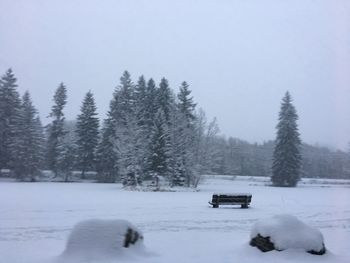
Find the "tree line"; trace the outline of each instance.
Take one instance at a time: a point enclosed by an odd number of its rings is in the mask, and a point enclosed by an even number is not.
[[[120,79],[119,85],[115,88],[107,116],[100,125],[96,106],[92,92],[86,93],[72,131],[68,130],[64,110],[67,100],[67,88],[62,82],[56,90],[53,99],[53,104],[49,117],[51,121],[46,127],[42,126],[38,112],[34,107],[28,90],[21,99],[17,89],[17,79],[10,68],[1,78],[0,95],[0,127],[1,131],[0,160],[0,170],[10,169],[18,180],[36,181],[42,169],[50,169],[56,178],[60,178],[65,181],[70,181],[73,169],[81,171],[81,179],[84,179],[87,171],[95,171],[99,182],[112,182],[121,181],[126,186],[136,186],[146,180],[162,176],[173,186],[196,186],[199,181],[199,175],[210,168],[205,161],[209,159],[211,154],[208,148],[208,142],[219,133],[215,119],[208,125],[204,111],[197,110],[188,83],[182,82],[176,94],[170,87],[167,79],[162,78],[158,86],[153,79],[146,80],[142,75],[135,84],[126,70]]]
[[[121,182],[126,186],[136,186],[145,181],[163,176],[172,186],[196,186],[199,182],[201,174],[224,174],[258,176],[272,176],[277,167],[275,163],[278,156],[285,156],[283,147],[278,149],[278,139],[260,144],[252,144],[236,138],[227,138],[219,134],[219,128],[215,118],[209,123],[203,110],[197,108],[187,83],[183,82],[176,93],[164,77],[158,85],[153,79],[146,80],[142,75],[134,83],[129,73],[125,71],[113,93],[106,118],[100,123],[93,93],[87,92],[81,105],[80,112],[75,121],[67,121],[63,112],[67,101],[67,87],[61,82],[53,95],[53,104],[49,115],[50,123],[43,128],[38,113],[32,102],[28,90],[21,98],[17,90],[17,79],[10,68],[0,79],[0,171],[11,171],[18,180],[29,181],[40,180],[40,175],[43,170],[51,170],[55,179],[66,181],[72,180],[72,171],[80,171],[81,180],[86,178],[87,173],[92,171],[96,173],[96,179],[100,182]],[[305,177],[338,178],[350,178],[349,153],[303,144],[295,154],[297,166],[295,172]],[[286,137],[287,131],[282,131],[280,139]],[[298,137],[294,143],[299,144]]]
[[[260,144],[252,143],[236,138],[226,138],[223,136],[218,136],[215,140],[214,147],[216,152],[215,156],[216,162],[213,163],[213,174],[235,175],[258,176],[265,176],[270,177],[272,173],[271,169],[273,161],[273,153],[275,145],[275,141],[267,141]],[[350,154],[341,150],[333,151],[328,148],[302,143],[300,151],[302,156],[300,176],[308,178],[327,178],[350,179]]]

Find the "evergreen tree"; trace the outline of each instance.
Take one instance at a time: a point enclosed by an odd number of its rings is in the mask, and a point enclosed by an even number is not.
[[[140,153],[139,149],[141,148],[141,130],[139,129],[137,117],[137,109],[136,105],[137,97],[136,88],[132,81],[129,73],[125,71],[120,79],[119,89],[117,92],[116,108],[118,113],[115,119],[115,125],[116,135],[115,146],[118,151],[119,158],[118,159],[118,168],[120,172],[124,186],[131,186],[133,187],[140,183],[142,179],[140,161]]]
[[[162,112],[163,110],[164,116],[169,125],[171,125],[171,114],[175,107],[175,102],[174,97],[168,83],[168,79],[162,78],[157,91],[156,104],[157,110],[159,110],[159,108]]]
[[[60,147],[60,153],[57,160],[57,164],[59,172],[63,178],[64,182],[68,182],[71,180],[72,172],[74,168],[76,161],[77,153],[77,149],[76,145],[71,143],[65,138]]]
[[[193,97],[190,97],[191,91],[189,90],[189,86],[186,82],[182,82],[178,96],[180,112],[184,115],[188,126],[192,125],[195,118],[195,109],[196,105],[193,101]]]
[[[153,121],[155,116],[157,112],[157,103],[156,99],[157,93],[157,88],[155,83],[153,79],[151,78],[147,83],[145,95],[145,102],[144,100],[145,106],[145,120],[148,131],[149,130],[153,127]]]
[[[77,119],[77,125],[76,129],[77,139],[76,143],[77,145],[77,157],[78,167],[82,172],[82,179],[86,178],[85,177],[85,171],[95,169],[96,155],[96,149],[98,142],[99,125],[99,121],[97,117],[95,101],[94,102],[93,94],[89,91],[86,95],[84,99],[83,103],[81,107],[81,113]]]
[[[22,100],[21,115],[18,127],[18,138],[17,136],[15,151],[16,149],[16,161],[14,166],[14,170],[17,178],[21,180],[26,180],[35,181],[42,163],[43,157],[43,147],[44,137],[42,128],[39,117],[37,115],[37,111],[33,105],[28,90],[23,96]]]
[[[119,176],[120,175],[118,165],[119,156],[117,147],[116,146],[116,121],[119,117],[120,113],[118,107],[118,100],[119,102],[118,94],[118,90],[115,90],[113,94],[113,98],[110,103],[109,110],[107,114],[107,118],[104,120],[101,133],[101,138],[97,148],[97,163],[98,181],[105,183],[114,183]]]
[[[63,142],[66,132],[64,128],[65,117],[63,111],[65,105],[67,101],[67,91],[65,86],[62,82],[57,89],[53,98],[54,104],[51,111],[49,117],[53,118],[52,123],[48,125],[47,130],[48,134],[47,149],[47,162],[49,169],[54,172],[55,177],[57,177],[59,172],[60,168],[58,161],[61,157],[63,152]]]
[[[147,100],[147,95],[146,91],[147,87],[145,79],[142,75],[139,79],[135,88],[135,117],[137,120],[137,126],[144,130],[147,129],[147,117],[148,119],[147,112],[147,107],[148,109]]]
[[[107,118],[104,122],[102,133],[102,137],[97,150],[99,181],[106,182],[114,182],[116,178],[122,176],[125,183],[127,175],[133,162],[135,161],[128,158],[132,152],[134,133],[134,128],[136,124],[135,120],[135,87],[132,82],[131,77],[128,71],[125,71],[120,79],[120,84],[114,92]]]
[[[135,139],[137,144],[135,148],[136,152],[135,151],[135,156],[140,166],[141,177],[142,176],[147,178],[148,172],[147,160],[149,156],[149,147],[148,149],[150,138],[150,131],[148,123],[149,123],[148,114],[147,95],[147,87],[145,79],[142,75],[139,79],[135,89],[136,100],[135,103],[135,115],[137,127],[137,134],[135,134],[139,137]]]
[[[166,174],[158,174],[161,175],[166,176],[169,181],[172,182],[176,171],[176,164],[175,147],[176,149],[175,141],[175,137],[174,130],[176,129],[175,122],[177,116],[175,98],[173,91],[169,88],[168,79],[162,78],[160,82],[159,87],[156,91],[156,96],[155,96],[153,109],[156,114],[157,115],[153,115],[155,120],[156,119],[164,118],[165,122],[167,122],[163,125],[167,135],[167,145],[166,147],[167,151],[165,163],[166,163]],[[149,128],[152,132],[157,125],[153,121],[153,125]],[[150,149],[152,149],[154,137],[149,140],[150,144]],[[152,150],[149,157],[154,159]]]
[[[38,112],[37,111],[37,116],[36,116],[34,124],[36,133],[36,135],[35,135],[37,143],[38,151],[37,151],[39,155],[38,158],[38,160],[40,160],[39,166],[42,170],[45,166],[45,158],[47,143],[45,135],[45,130],[43,126]]]
[[[149,161],[151,157],[151,132],[153,128],[154,122],[155,117],[157,112],[157,88],[155,82],[151,77],[147,83],[145,91],[145,97],[142,105],[143,111],[142,116],[143,130],[142,128],[144,147],[145,147],[144,152],[143,160],[141,168],[143,173],[144,178],[151,179],[152,177],[149,165]]]
[[[178,120],[178,124],[176,125],[178,142],[180,142],[177,148],[177,162],[176,166],[177,174],[173,181],[174,185],[179,184],[176,182],[180,182],[184,181],[187,187],[196,184],[198,175],[195,169],[195,145],[196,145],[195,141],[196,137],[195,136],[196,132],[195,125],[195,109],[196,105],[193,101],[193,97],[190,97],[191,91],[187,88],[189,87],[187,83],[183,82],[180,87],[180,90],[178,96],[178,109],[179,115]]]
[[[157,113],[154,121],[154,125],[151,132],[151,144],[149,164],[149,170],[152,176],[168,176],[169,172],[169,168],[170,148],[170,136],[166,119],[165,115],[161,109]]]
[[[17,85],[17,80],[14,75],[11,69],[8,69],[5,74],[1,77],[0,82],[0,170],[3,168],[13,168],[15,160],[15,143],[17,139],[18,135],[18,128],[21,111],[21,103],[19,95],[16,89]]]
[[[287,91],[282,101],[281,108],[279,115],[279,121],[277,127],[277,134],[276,143],[273,154],[273,160],[271,182],[276,186],[280,186],[295,187],[300,179],[301,157],[300,151],[301,141],[299,137],[297,122],[298,116],[295,107],[293,106],[291,96]]]
[[[184,139],[185,129],[184,121],[184,117],[176,107],[173,112],[172,121],[172,125],[170,131],[171,144],[170,153],[169,168],[171,176],[169,179],[171,186],[185,186],[186,183],[184,162],[185,160],[184,156],[185,152],[187,140]]]
[[[119,87],[117,105],[119,113],[117,120],[121,125],[126,126],[127,126],[129,121],[134,118],[135,110],[135,86],[132,81],[130,75],[128,71],[125,71],[120,79],[120,83]]]
[[[111,118],[107,118],[104,122],[101,133],[101,139],[98,145],[96,157],[97,157],[97,163],[98,181],[105,183],[114,183],[118,176],[118,168],[117,164],[118,160],[118,155],[115,149],[114,145],[115,131],[113,122]]]
[[[144,126],[145,124],[145,118],[146,107],[146,91],[147,87],[146,82],[144,76],[140,76],[138,80],[137,84],[135,88],[135,94],[136,112],[136,116],[138,120],[138,125],[140,126]]]

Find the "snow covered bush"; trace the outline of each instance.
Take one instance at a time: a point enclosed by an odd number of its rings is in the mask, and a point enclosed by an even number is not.
[[[135,252],[143,250],[143,237],[141,232],[129,222],[125,220],[103,220],[93,219],[89,220],[83,221],[75,225],[68,239],[65,250],[62,256],[65,258],[70,258],[88,260],[96,260],[104,258],[115,258],[123,254],[127,251],[131,251]]]
[[[274,217],[258,221],[252,228],[250,245],[255,246],[264,252],[270,251],[275,249],[279,251],[292,248],[295,249],[302,249],[312,254],[323,255],[326,251],[323,236],[319,230],[307,225],[291,215],[276,215]]]

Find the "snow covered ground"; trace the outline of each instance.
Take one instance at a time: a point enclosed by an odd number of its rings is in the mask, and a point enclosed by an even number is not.
[[[215,179],[208,177],[200,186],[200,191],[168,192],[135,192],[123,191],[118,184],[66,183],[17,183],[9,181],[0,182],[0,263],[45,263],[62,262],[59,257],[65,248],[66,241],[73,227],[77,222],[88,219],[125,219],[133,223],[143,232],[146,251],[135,255],[126,254],[114,260],[106,259],[106,262],[130,262],[163,263],[198,262],[203,263],[220,262],[328,262],[350,262],[350,186],[330,183],[324,184],[307,181],[296,188],[278,188],[265,186],[265,181],[238,177],[234,180],[229,177],[222,176]],[[328,252],[323,256],[312,255],[298,250],[275,251],[264,253],[248,245],[251,228],[257,220],[273,216],[277,214],[291,214],[308,224],[321,230]],[[239,207],[225,206],[213,210],[207,203],[213,192],[249,192],[253,194],[252,203],[250,209],[240,209]]]

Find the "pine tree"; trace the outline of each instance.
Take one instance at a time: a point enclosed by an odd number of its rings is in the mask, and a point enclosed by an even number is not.
[[[280,186],[295,187],[300,179],[301,157],[300,151],[301,141],[299,137],[297,122],[298,116],[295,107],[293,106],[291,96],[287,91],[282,101],[281,108],[279,115],[279,121],[277,127],[277,135],[276,142],[273,154],[273,160],[271,180],[274,186]]]
[[[97,159],[97,163],[98,181],[105,183],[113,183],[119,178],[120,174],[118,164],[119,157],[118,150],[116,146],[116,122],[120,115],[118,107],[118,100],[119,102],[118,94],[118,90],[115,90],[113,94],[113,98],[110,103],[109,110],[107,114],[107,118],[104,120],[101,133],[101,138],[99,143],[97,147],[97,153],[96,155]]]
[[[64,128],[65,117],[63,111],[65,105],[67,101],[67,91],[65,86],[62,82],[57,89],[53,98],[54,104],[51,111],[49,117],[53,118],[52,123],[48,125],[47,130],[48,134],[47,151],[47,162],[48,166],[54,173],[55,177],[57,177],[60,169],[60,166],[58,160],[61,159],[63,151],[63,143],[66,132]]]
[[[147,129],[147,117],[148,119],[147,112],[147,107],[148,109],[147,100],[147,95],[146,91],[147,87],[145,79],[142,75],[139,79],[135,88],[135,117],[137,120],[137,125],[142,129]]]
[[[189,97],[191,93],[190,89],[189,91],[189,86],[186,82],[182,82],[178,96],[179,102],[179,108],[181,113],[185,116],[187,124],[189,125],[193,124],[193,122],[195,119],[195,109],[196,105],[193,101],[193,97]]]
[[[156,99],[157,95],[157,88],[155,83],[153,79],[151,78],[147,83],[145,95],[146,96],[145,101],[145,118],[147,129],[150,130],[153,125],[153,121],[158,109],[157,108],[157,103]]]
[[[96,157],[97,157],[97,166],[96,166],[98,174],[98,181],[105,183],[114,183],[119,175],[118,170],[117,161],[118,163],[118,155],[115,149],[114,144],[115,133],[114,124],[111,118],[107,118],[104,122],[101,133],[101,139],[98,145]]]
[[[170,134],[170,160],[167,162],[169,163],[170,177],[169,179],[171,186],[185,186],[186,182],[185,176],[184,159],[184,155],[187,141],[183,137],[185,128],[184,121],[184,117],[176,107],[172,114],[172,125],[170,129],[169,128]]]
[[[170,143],[170,136],[167,123],[164,112],[160,108],[157,113],[154,121],[154,125],[152,129],[151,136],[151,144],[149,163],[149,170],[152,176],[168,176],[169,172]]]
[[[71,180],[72,172],[74,168],[76,161],[77,153],[77,149],[76,145],[71,143],[65,138],[60,147],[60,153],[57,160],[57,164],[58,170],[62,177],[64,182],[68,182]]]
[[[169,125],[171,124],[171,114],[175,107],[175,102],[174,97],[168,83],[168,79],[162,78],[157,91],[156,104],[157,110],[159,110],[159,108],[162,112],[163,110],[164,116]]]
[[[132,81],[131,78],[130,74],[128,71],[124,71],[124,72],[121,78],[120,77],[120,82],[118,96],[118,111],[120,111],[119,118],[118,116],[117,120],[121,125],[126,126],[130,120],[130,119],[134,118],[135,110],[135,86]]]
[[[149,147],[148,149],[150,138],[149,140],[150,135],[150,131],[148,123],[149,123],[148,114],[148,109],[149,105],[147,103],[147,87],[145,79],[142,75],[138,81],[135,90],[135,115],[137,127],[137,132],[136,134],[138,138],[136,138],[135,156],[140,166],[141,172],[141,177],[148,177],[148,171],[147,160],[149,156]]]
[[[156,91],[153,101],[153,120],[158,119],[159,123],[159,119],[164,118],[166,123],[162,124],[166,132],[167,140],[166,150],[167,154],[162,157],[167,157],[164,161],[166,164],[166,171],[163,172],[166,174],[157,174],[159,175],[166,176],[171,183],[174,176],[176,163],[174,152],[175,143],[173,130],[177,128],[175,126],[176,110],[175,95],[169,86],[168,79],[162,78],[160,82],[159,87]],[[154,147],[154,141],[155,137],[149,139],[149,149],[151,149],[149,157],[154,159]],[[153,121],[149,131],[154,132],[154,128],[158,125]],[[154,167],[150,171],[152,174],[154,169]]]
[[[140,76],[138,80],[137,84],[135,88],[135,102],[136,116],[138,120],[138,124],[139,126],[143,126],[145,125],[145,121],[146,105],[146,91],[147,87],[146,82],[144,76]]]
[[[174,185],[179,184],[176,182],[185,182],[186,186],[194,185],[197,181],[197,174],[195,170],[195,124],[195,109],[196,105],[193,101],[193,97],[190,97],[191,91],[187,88],[189,87],[187,83],[183,82],[180,87],[180,90],[178,96],[179,101],[177,106],[180,117],[178,117],[177,132],[177,138],[180,143],[177,148],[177,165],[176,163],[177,174],[173,183]]]
[[[85,171],[95,169],[96,155],[96,149],[98,142],[99,125],[99,121],[97,117],[95,101],[94,102],[93,94],[89,91],[86,95],[82,104],[81,109],[81,113],[77,119],[77,125],[76,129],[77,139],[76,143],[77,145],[77,157],[78,167],[82,172],[82,179],[86,178],[85,177]]]
[[[16,89],[17,85],[17,80],[14,75],[11,69],[8,69],[5,74],[1,77],[0,82],[0,172],[2,168],[12,169],[15,162],[15,143],[17,139],[18,135],[18,129],[19,121],[21,110],[21,103],[19,95]]]
[[[16,153],[16,161],[14,167],[14,169],[17,179],[24,180],[35,181],[37,176],[39,175],[39,170],[42,164],[43,156],[43,147],[44,137],[42,127],[36,110],[32,103],[28,90],[23,96],[22,101],[21,114],[19,123],[18,128],[18,136],[16,141],[16,145],[15,149]]]
[[[121,174],[124,186],[131,186],[133,187],[140,183],[142,179],[141,169],[139,157],[139,149],[141,146],[141,131],[138,126],[136,100],[137,101],[136,88],[132,81],[129,73],[125,71],[120,79],[119,89],[117,92],[116,108],[118,113],[115,118],[116,136],[115,145],[118,151],[119,156],[118,161],[118,167]]]
[[[39,156],[38,157],[39,162],[39,166],[42,170],[45,166],[45,158],[47,143],[45,135],[45,130],[42,124],[41,120],[39,116],[39,114],[38,112],[34,123],[35,129],[35,133],[36,131],[35,138],[36,138],[35,141],[37,141],[38,152]]]

